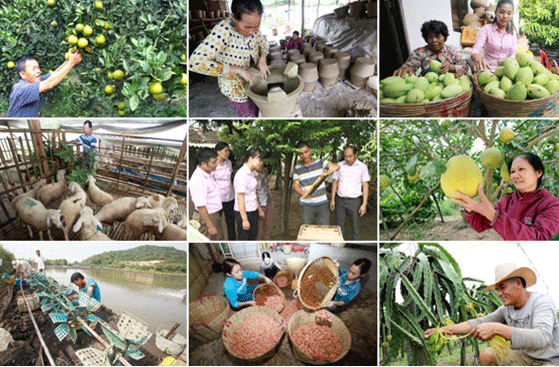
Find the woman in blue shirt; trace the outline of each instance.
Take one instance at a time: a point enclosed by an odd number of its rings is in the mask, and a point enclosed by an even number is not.
[[[338,269],[339,273],[339,279],[338,288],[332,300],[326,304],[326,309],[332,312],[338,310],[339,307],[347,305],[359,292],[361,288],[360,280],[367,273],[371,266],[371,260],[364,258],[362,258],[355,261],[348,270],[342,269]],[[337,260],[335,260],[336,267],[339,267]]]
[[[229,300],[231,307],[236,308],[240,308],[246,306],[253,306],[257,304],[253,301],[253,293],[258,284],[247,285],[247,279],[254,279],[258,278],[263,280],[272,285],[273,281],[260,272],[243,271],[240,263],[233,259],[226,259],[223,264],[223,272],[227,277],[224,283],[224,290],[226,298]]]

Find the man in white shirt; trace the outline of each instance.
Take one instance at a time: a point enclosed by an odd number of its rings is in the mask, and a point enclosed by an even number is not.
[[[332,195],[330,203],[330,209],[336,213],[336,224],[341,227],[345,240],[351,240],[356,241],[360,240],[360,217],[366,213],[370,178],[367,166],[357,159],[357,151],[355,147],[351,146],[347,146],[344,150],[344,160],[339,163],[340,169],[334,173],[333,178],[332,191]],[[352,233],[351,239],[346,232],[345,227],[346,217],[349,217]]]
[[[37,250],[36,252],[35,261],[34,268],[35,266],[35,271],[44,274],[44,273],[46,266],[44,257],[41,255],[40,250]]]

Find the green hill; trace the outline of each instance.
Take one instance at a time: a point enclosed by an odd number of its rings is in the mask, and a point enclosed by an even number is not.
[[[186,251],[180,250],[173,247],[165,247],[149,245],[145,245],[134,248],[125,250],[105,252],[85,259],[80,264],[87,267],[126,268],[144,270],[152,270],[166,272],[186,272]]]

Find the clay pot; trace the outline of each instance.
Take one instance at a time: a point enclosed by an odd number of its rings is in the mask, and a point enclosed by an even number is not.
[[[300,53],[299,49],[295,48],[296,49],[291,49],[287,52],[287,56],[288,60],[291,60],[292,56],[296,55],[300,55]]]
[[[310,54],[311,53],[316,51],[316,49],[314,47],[310,46],[304,49],[303,50],[303,54],[305,58],[308,58]]]
[[[338,8],[334,9],[334,12],[337,18],[344,18],[348,13],[349,7],[348,5]]]
[[[372,1],[368,3],[367,2],[366,7],[367,15],[369,18],[376,17],[377,17],[377,1]]]
[[[282,59],[283,60],[275,59],[273,61],[272,59],[269,65],[284,65],[287,63]]]
[[[372,59],[361,57],[356,60],[355,64],[351,67],[350,72],[350,82],[355,86],[361,88],[365,86],[368,80],[374,73],[375,64]]]
[[[281,49],[284,49],[287,42],[285,39],[281,39],[279,40]]]
[[[304,63],[300,65],[299,64],[299,69],[298,74],[302,79],[305,83],[315,82],[319,79],[318,68],[317,70],[317,65],[313,63]]]
[[[331,78],[335,78],[339,76],[339,70],[337,62],[335,59],[324,59],[320,61],[320,62],[318,70],[319,70],[319,75],[320,77]]]
[[[325,54],[325,58],[333,58],[336,53],[338,52],[338,48],[327,46],[326,47],[324,53]]]
[[[351,55],[347,52],[340,52],[336,53],[335,58],[337,60],[341,78],[342,77],[345,77],[348,68],[349,68],[351,61]]]
[[[304,37],[304,42],[309,43],[310,43],[311,37],[313,36],[308,35]]]
[[[276,60],[283,61],[283,54],[280,52],[274,52],[269,54],[271,62],[272,61]]]
[[[356,2],[351,2],[347,5],[349,5],[349,16],[352,18],[360,18],[365,4],[359,1],[354,1]]]
[[[290,58],[290,62],[293,62],[297,64],[297,65],[301,65],[301,64],[306,62],[304,56],[299,54],[295,54]]]
[[[321,42],[317,42],[315,45],[316,50],[320,52],[324,52],[326,46],[324,41],[319,41]]]
[[[320,61],[320,60],[324,59],[324,54],[321,52],[316,51],[309,54],[309,62],[317,64],[317,66]]]
[[[313,92],[315,88],[317,81],[312,81],[314,82],[305,82],[304,84],[303,91],[306,92]]]
[[[273,53],[281,53],[281,48],[278,46],[274,46],[269,48],[269,52],[270,54]]]
[[[269,66],[270,74],[265,81],[257,73],[253,74],[254,82],[252,86],[247,89],[247,94],[259,108],[262,117],[291,117],[297,112],[297,98],[304,88],[304,81],[298,74],[293,77],[284,74],[285,68],[291,68],[296,65],[290,64],[286,65],[273,65]],[[275,87],[269,88],[268,84],[282,83],[282,87]]]

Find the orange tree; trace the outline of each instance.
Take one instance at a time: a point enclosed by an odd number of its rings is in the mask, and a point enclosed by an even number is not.
[[[44,73],[55,69],[64,62],[65,55],[71,47],[79,48],[83,56],[82,62],[73,69],[64,82],[44,95],[43,116],[186,116],[186,88],[184,74],[186,70],[186,0],[83,0],[79,1],[45,0],[13,0],[9,2],[0,1],[0,36],[1,42],[0,69],[0,115],[7,112],[9,95],[12,85],[19,79],[10,63],[24,56],[32,56],[37,59]]]

